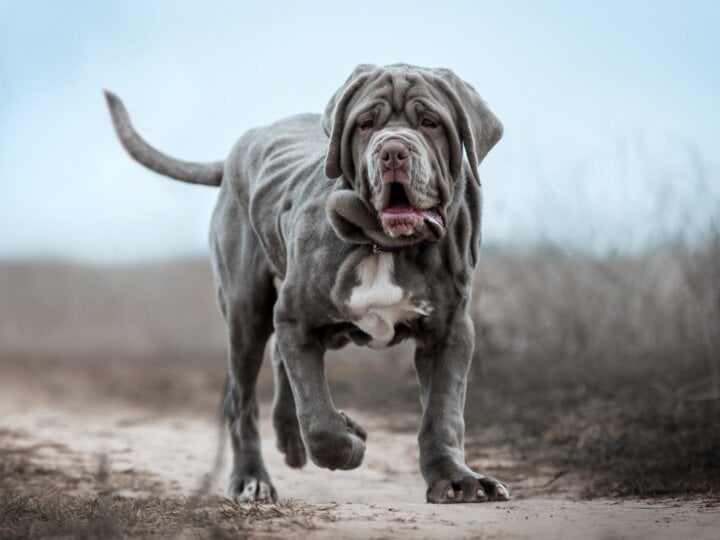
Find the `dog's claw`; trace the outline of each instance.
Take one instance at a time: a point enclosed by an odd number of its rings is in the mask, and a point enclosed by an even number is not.
[[[427,503],[473,503],[491,501],[510,501],[510,493],[505,485],[492,477],[466,475],[459,478],[453,478],[453,482],[441,479],[436,481],[427,489]]]
[[[505,501],[509,501],[510,499],[510,494],[508,490],[505,486],[501,485],[496,486],[496,491],[497,499],[500,500]]]
[[[277,502],[277,495],[275,489],[268,483],[262,480],[256,478],[248,477],[236,485],[232,480],[228,488],[227,497],[239,503],[254,502],[273,503]]]

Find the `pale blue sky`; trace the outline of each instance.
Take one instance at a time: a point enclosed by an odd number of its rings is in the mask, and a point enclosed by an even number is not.
[[[171,154],[185,159],[222,159],[243,130],[299,112],[319,111],[356,64],[405,62],[451,68],[477,88],[506,126],[506,136],[481,166],[485,195],[484,236],[488,243],[547,241],[595,249],[632,249],[680,231],[696,234],[710,217],[720,215],[720,105],[720,2],[607,1],[603,2],[469,1],[358,2],[66,1],[0,1],[0,258],[39,256],[103,262],[129,261],[206,252],[207,226],[217,191],[179,183],[152,174],[130,160],[115,141],[100,89],[111,88],[123,98],[139,131],[152,143]]]

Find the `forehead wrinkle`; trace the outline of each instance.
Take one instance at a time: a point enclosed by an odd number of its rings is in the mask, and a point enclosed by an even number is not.
[[[422,106],[436,113],[443,114],[447,114],[452,120],[455,117],[454,108],[448,103],[447,96],[431,82],[433,81],[417,75],[418,84],[414,85],[406,97],[407,101],[415,100],[420,102]]]
[[[385,106],[392,111],[393,105],[393,78],[391,74],[386,72],[376,81],[361,89],[353,99],[348,108],[350,112],[346,114],[346,121],[353,117],[366,113],[374,109],[383,109]]]
[[[399,113],[403,111],[407,93],[411,86],[411,83],[407,73],[403,73],[392,78],[393,91],[392,94],[392,104],[394,113]]]
[[[419,74],[412,73],[405,78],[409,84],[403,98],[403,106],[406,110],[411,107],[415,107],[418,103],[424,108],[440,114],[446,113],[452,117],[452,111],[448,110],[443,94],[439,91],[427,80]]]

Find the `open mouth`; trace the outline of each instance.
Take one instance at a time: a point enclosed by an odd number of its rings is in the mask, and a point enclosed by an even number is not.
[[[405,187],[402,183],[396,182],[390,183],[390,188],[389,199],[387,204],[387,208],[407,206],[411,206]]]
[[[407,236],[419,232],[425,224],[436,231],[444,229],[444,221],[437,207],[425,209],[420,209],[413,206],[408,196],[404,185],[394,181],[390,186],[390,195],[386,207],[380,211],[380,218],[387,233],[392,237]]]

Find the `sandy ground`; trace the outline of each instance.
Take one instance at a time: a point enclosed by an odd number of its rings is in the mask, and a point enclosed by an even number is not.
[[[507,503],[435,506],[424,503],[424,485],[417,470],[416,443],[412,434],[390,432],[383,420],[350,411],[370,432],[365,462],[357,471],[332,472],[309,465],[300,471],[289,469],[274,446],[274,438],[267,417],[262,420],[266,462],[281,498],[296,500],[295,512],[265,519],[251,535],[257,537],[370,538],[613,538],[672,538],[715,539],[720,537],[720,508],[697,501],[659,501],[601,500],[583,501],[573,497],[572,478],[555,483],[551,472],[526,475],[511,486],[515,498]],[[218,444],[218,427],[211,418],[205,419],[197,415],[151,414],[140,408],[85,407],[80,404],[39,404],[30,397],[6,396],[0,398],[0,448],[12,452],[24,452],[41,471],[47,468],[63,470],[63,480],[46,487],[77,495],[98,495],[97,472],[99,467],[109,472],[104,488],[126,496],[193,496],[211,469]],[[490,450],[476,466],[503,478],[502,471],[512,466],[498,452]],[[208,494],[222,493],[229,454],[225,452],[223,469],[211,479]],[[39,475],[36,488],[50,481]]]

